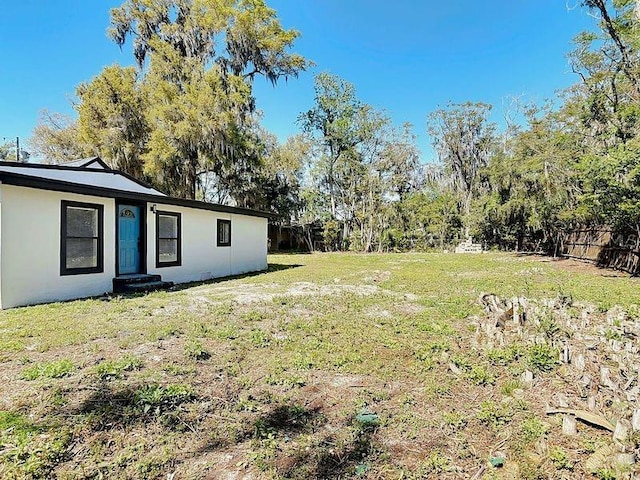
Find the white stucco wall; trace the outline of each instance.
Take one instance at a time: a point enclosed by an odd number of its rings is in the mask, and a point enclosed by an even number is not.
[[[2,249],[2,192],[3,186],[1,181],[0,184],[0,309],[2,309],[2,257],[1,253]]]
[[[267,267],[268,232],[267,219],[234,214],[230,216],[232,224],[232,229],[230,253],[231,257],[231,274],[235,275],[254,271],[265,270]]]
[[[5,308],[99,295],[112,290],[115,273],[115,213],[116,205],[114,199],[4,185],[0,183],[0,308]],[[267,219],[263,218],[167,205],[157,204],[157,210],[181,213],[182,253],[182,266],[157,268],[156,263],[156,218],[147,205],[147,273],[161,275],[163,279],[177,283],[203,280],[267,269]],[[74,275],[60,275],[61,200],[100,204],[104,206],[104,272]],[[231,220],[231,247],[217,247],[217,219]]]
[[[98,295],[111,291],[115,267],[115,252],[114,248],[115,230],[115,202],[111,199],[6,185],[2,187],[0,227],[1,236],[0,249],[0,290],[1,308],[9,308],[17,306]],[[76,201],[104,205],[104,273],[60,276],[60,242],[61,200]]]
[[[267,266],[267,219],[263,218],[167,205],[157,204],[157,211],[176,212],[181,214],[182,242],[182,261],[180,266],[170,267],[156,267],[155,217],[150,211],[147,218],[147,238],[149,238],[147,256],[147,273],[161,275],[163,280],[172,281],[178,283],[204,280],[254,271],[266,270]],[[231,247],[217,247],[217,219],[231,220]]]

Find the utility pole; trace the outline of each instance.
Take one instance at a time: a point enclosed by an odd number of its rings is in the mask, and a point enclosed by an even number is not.
[[[19,164],[20,160],[20,152],[19,137],[16,137],[16,160]]]

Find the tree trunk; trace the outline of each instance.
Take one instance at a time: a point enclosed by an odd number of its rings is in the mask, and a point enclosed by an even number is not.
[[[197,174],[198,156],[197,152],[191,152],[185,166],[184,179],[184,190],[182,193],[182,197],[189,199],[195,199],[196,195],[197,183]]]
[[[307,226],[303,226],[303,233],[304,233],[303,237],[305,241],[310,252],[314,252],[314,247],[312,237],[312,229]]]

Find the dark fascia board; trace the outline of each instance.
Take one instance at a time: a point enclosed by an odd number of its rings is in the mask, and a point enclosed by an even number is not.
[[[216,204],[187,199],[182,199],[173,197],[126,191],[100,187],[77,184],[70,182],[49,179],[6,172],[0,172],[0,182],[10,185],[54,191],[101,197],[178,206],[220,212],[266,218],[274,216],[268,212]],[[8,162],[0,162],[1,165]],[[74,167],[67,167],[76,170]]]
[[[53,170],[82,171],[100,172],[102,170],[90,169],[84,166],[76,166],[61,164],[48,164],[28,163],[5,161],[0,161],[0,166],[16,167],[23,168],[48,169]],[[113,173],[114,171],[107,166],[99,157],[95,157],[88,160],[84,165],[91,163],[98,160],[105,165],[106,169],[105,172]]]
[[[67,162],[62,163],[56,165],[70,167],[90,168],[89,166],[97,163],[99,165],[105,170],[112,170],[100,157],[96,156],[93,157],[89,157],[81,159],[78,159]]]
[[[111,169],[103,160],[98,157],[93,157],[86,162],[83,166],[72,166],[61,164],[34,164],[0,161],[0,166],[17,167],[21,168],[24,167],[38,169],[60,170],[67,171],[76,171],[96,173],[116,175],[120,175],[137,184],[146,188],[157,190],[153,186],[134,177],[124,172]],[[94,162],[98,162],[106,168],[104,169],[93,169],[86,166]]]
[[[90,164],[91,165],[95,163],[99,164],[103,169],[108,171],[112,170],[101,158],[96,156],[91,158],[80,166],[83,168],[90,168]]]

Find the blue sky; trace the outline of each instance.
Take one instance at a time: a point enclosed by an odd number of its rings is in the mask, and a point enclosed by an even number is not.
[[[275,88],[261,80],[254,85],[258,108],[263,110],[263,125],[282,139],[298,131],[295,118],[313,105],[313,75],[325,70],[353,83],[361,100],[387,112],[396,124],[412,122],[425,162],[433,159],[426,128],[426,115],[446,102],[483,101],[494,105],[493,120],[501,121],[503,100],[513,94],[538,103],[554,97],[556,91],[578,81],[565,60],[574,36],[582,30],[594,28],[594,20],[581,8],[555,0],[395,0],[268,0],[268,4],[277,10],[283,26],[301,31],[295,50],[317,64],[298,78],[280,82]],[[73,115],[71,102],[76,85],[98,74],[104,66],[115,63],[132,64],[130,49],[121,50],[106,37],[110,8],[120,5],[118,0],[23,0],[4,2],[0,16],[0,137],[28,139],[42,109]]]

